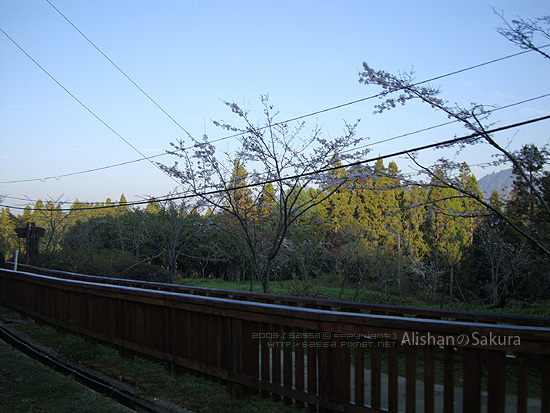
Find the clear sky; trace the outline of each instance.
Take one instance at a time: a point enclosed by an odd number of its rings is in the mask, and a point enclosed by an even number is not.
[[[260,95],[267,93],[280,113],[278,120],[296,117],[376,94],[380,89],[359,84],[358,73],[364,60],[375,68],[393,72],[413,70],[420,81],[521,51],[495,31],[503,23],[490,7],[503,11],[507,18],[533,18],[550,14],[550,0],[464,0],[374,1],[328,0],[233,1],[49,0],[66,17],[191,135],[199,137],[206,133],[214,139],[225,136],[210,120],[237,121],[221,101],[231,101],[248,106],[261,121]],[[65,175],[139,159],[140,155],[124,139],[146,156],[161,154],[178,138],[185,138],[185,132],[151,102],[45,0],[0,0],[0,28],[67,90],[66,92],[0,31],[0,193],[4,205],[21,206],[40,198],[102,202],[108,197],[115,201],[124,193],[128,201],[167,194],[177,184],[149,162],[143,161],[95,172]],[[445,100],[469,107],[470,102],[502,106],[550,93],[550,62],[533,52],[439,80]],[[359,135],[369,137],[371,143],[447,121],[444,116],[416,102],[383,115],[372,115],[375,99],[306,118],[306,131],[318,123],[327,137],[341,134],[344,120],[352,122],[361,117]],[[463,135],[466,130],[454,125],[371,146],[373,157]],[[550,120],[494,135],[500,143],[514,150],[527,143],[548,144],[550,139]],[[550,114],[550,96],[494,113],[490,119],[500,126]],[[461,154],[459,159],[473,165],[491,161],[492,151],[481,145]],[[455,153],[433,150],[420,154],[426,162]],[[472,168],[478,179],[492,170]],[[405,171],[411,161],[396,159],[399,167]],[[162,156],[154,159],[172,165],[170,157]],[[94,113],[85,110],[67,91]],[[222,144],[231,149],[233,142],[229,139]]]

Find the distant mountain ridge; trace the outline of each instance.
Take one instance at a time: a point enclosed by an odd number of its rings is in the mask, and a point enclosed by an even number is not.
[[[502,198],[507,197],[512,189],[513,179],[512,169],[510,168],[498,172],[494,172],[483,177],[478,181],[478,186],[480,190],[483,194],[485,199],[488,199],[493,191],[497,190]]]

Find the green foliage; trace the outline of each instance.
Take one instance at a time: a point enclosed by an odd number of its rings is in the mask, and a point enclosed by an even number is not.
[[[19,227],[19,220],[11,214],[9,208],[1,208],[0,217],[0,251],[4,256],[6,260],[11,259],[15,250],[20,248],[20,242],[15,232],[15,228]]]
[[[287,294],[311,296],[331,296],[353,300],[370,299],[362,293],[374,289],[387,303],[397,297],[421,298],[433,304],[479,303],[501,307],[511,298],[529,301],[550,297],[549,261],[547,256],[521,236],[499,214],[509,214],[510,220],[543,245],[550,245],[550,226],[546,207],[540,200],[550,200],[550,175],[544,167],[549,159],[546,150],[527,146],[516,156],[524,174],[528,174],[530,181],[522,180],[518,168],[511,200],[503,200],[493,193],[487,202],[487,208],[457,188],[482,199],[476,179],[466,163],[453,168],[443,162],[427,186],[402,185],[397,165],[380,162],[351,170],[340,169],[330,172],[335,179],[348,178],[346,184],[338,187],[304,188],[297,185],[285,192],[283,199],[270,183],[253,195],[248,189],[238,189],[226,201],[243,213],[234,215],[223,209],[200,214],[194,206],[159,202],[152,198],[145,210],[130,210],[122,194],[118,204],[105,200],[110,209],[86,210],[76,200],[70,212],[62,212],[56,203],[37,201],[33,209],[27,207],[19,217],[4,208],[0,215],[0,248],[6,252],[25,248],[12,229],[32,220],[46,228],[46,236],[41,241],[41,258],[43,266],[87,274],[171,283],[186,277],[216,278],[239,282],[242,289],[254,289],[261,270],[269,262],[270,277],[282,284]],[[300,209],[312,205],[281,232],[278,221],[286,209],[279,209],[281,201]],[[230,187],[245,185],[248,174],[242,163],[235,159]],[[322,291],[318,280],[330,278],[337,293]],[[313,204],[315,199],[329,195],[323,203]]]

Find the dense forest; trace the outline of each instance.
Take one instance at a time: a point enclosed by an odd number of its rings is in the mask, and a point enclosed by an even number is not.
[[[335,188],[299,188],[300,205],[308,205],[308,200],[330,193],[322,202],[313,204],[289,225],[275,254],[268,258],[273,250],[261,246],[270,244],[277,231],[278,203],[293,200],[292,193],[281,194],[268,182],[256,195],[246,186],[248,171],[236,159],[230,181],[239,183],[225,193],[227,205],[239,205],[247,211],[247,227],[236,221],[242,218],[223,209],[214,209],[174,197],[162,200],[150,199],[142,206],[128,206],[124,194],[117,203],[107,199],[103,204],[87,205],[75,201],[69,209],[54,201],[37,201],[33,207],[27,206],[20,215],[15,215],[7,208],[2,208],[0,219],[0,250],[11,260],[15,250],[25,251],[24,240],[17,237],[14,229],[32,221],[47,231],[40,241],[40,266],[88,274],[165,282],[184,282],[186,277],[213,277],[249,283],[260,278],[253,262],[270,260],[268,278],[274,282],[294,280],[306,294],[310,286],[323,280],[355,292],[356,299],[365,290],[378,291],[382,297],[397,296],[414,297],[432,305],[451,307],[453,302],[473,303],[502,308],[511,297],[528,302],[550,298],[550,258],[546,251],[550,241],[550,223],[545,215],[550,201],[550,174],[546,168],[548,153],[528,144],[517,155],[532,184],[543,196],[545,206],[515,169],[510,196],[502,200],[496,191],[482,204],[461,192],[440,183],[436,173],[430,182],[411,184],[404,181],[397,165],[379,160],[371,166],[363,166],[360,178],[346,179],[349,169],[337,168],[329,173],[346,183]],[[470,168],[464,162],[455,177],[466,191],[483,199]]]

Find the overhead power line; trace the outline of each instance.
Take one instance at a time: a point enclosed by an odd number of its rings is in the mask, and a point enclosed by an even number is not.
[[[478,64],[461,69],[438,76],[412,84],[411,86],[416,86],[442,79],[454,75],[478,68],[525,54],[533,51],[532,49],[524,51],[498,58]],[[295,121],[323,113],[369,100],[383,96],[386,93],[380,93],[378,94],[359,99],[335,106],[320,110],[315,112],[289,119],[280,123]],[[550,46],[550,43],[539,48],[545,48]]]
[[[479,167],[483,169],[492,166],[496,166],[500,164],[500,161],[496,160],[492,161],[484,162],[472,164],[468,164],[469,167]],[[10,199],[20,201],[24,201],[32,204],[36,204],[39,200],[26,197],[18,197],[7,195],[2,196],[3,199]],[[54,202],[57,205],[61,205],[74,204],[75,200],[71,200],[63,201],[58,200]],[[413,172],[402,173],[399,175],[402,179],[407,176],[412,176],[419,175],[418,170]],[[92,202],[86,201],[82,202],[78,201],[85,205],[94,205],[101,204],[101,202]],[[164,195],[157,199],[164,199],[168,196]],[[129,202],[131,205],[134,202]]]
[[[10,184],[37,181],[43,181],[99,171],[116,167],[123,166],[146,160],[166,174],[157,164],[151,161],[151,159],[170,154],[168,153],[159,154],[148,157],[146,156],[100,118],[69,91],[49,73],[20,46],[3,30],[0,27],[0,31],[11,41],[30,59],[55,82],[83,107],[98,120],[139,154],[141,158],[125,162],[65,174],[50,176],[42,178],[35,178],[7,181],[0,182],[0,184]],[[191,138],[191,134],[176,121],[171,116],[104,53],[80,30],[58,9],[48,0],[45,0],[53,8],[122,74],[181,129]],[[526,50],[464,68],[441,75],[415,83],[414,85],[419,85],[471,70],[531,52],[534,50]],[[303,115],[275,123],[274,126],[299,120],[362,102],[382,96],[384,93],[379,93]],[[455,120],[437,125],[367,144],[364,146],[366,147],[412,135],[456,122]],[[545,97],[549,96],[550,94],[543,95],[499,108],[493,109],[492,112]],[[214,143],[240,136],[248,132],[242,132],[210,141],[209,143]],[[539,47],[542,49],[550,46],[550,44]],[[191,146],[182,149],[190,149]],[[175,181],[173,177],[167,175],[173,180]],[[259,129],[265,129],[265,127]]]
[[[146,156],[105,122],[78,99],[50,74],[2,29],[0,28],[3,34],[11,41],[30,59],[56,83],[92,115],[139,154],[142,158],[125,162],[65,174],[50,176],[42,178],[34,178],[19,180],[6,181],[0,182],[0,184],[10,184],[37,181],[43,181],[99,171],[116,167],[123,166],[146,160],[166,174],[157,164],[151,161],[151,159],[167,155],[168,153],[159,154],[148,157]],[[190,137],[193,136],[174,119],[153,99],[138,85],[79,29],[58,9],[52,4],[50,0],[44,0],[55,10],[101,54],[122,74],[181,129]],[[415,83],[414,85],[420,85],[491,64],[505,60],[531,52],[533,50],[526,50],[471,66],[454,71]],[[379,93],[303,115],[275,123],[273,126],[279,125],[303,119],[313,116],[359,103],[382,96],[384,93]],[[365,146],[370,146],[407,136],[453,123],[457,121],[451,121],[416,131],[368,144]],[[209,143],[214,143],[226,140],[243,135],[247,132],[242,132],[210,141]],[[518,104],[548,96],[548,94],[537,97],[516,103]],[[512,104],[501,108],[494,109],[491,112],[516,105]],[[540,47],[545,48],[550,46],[550,44]],[[190,146],[183,149],[190,149]]]
[[[54,6],[50,0],[44,0],[59,14],[87,41],[113,66],[129,81],[160,110],[175,124],[184,132],[189,136],[191,136],[189,132],[179,123],[164,109],[146,92],[133,80],[111,59],[74,24],[57,8]]]
[[[485,168],[498,165],[501,162],[497,161],[490,161],[486,162],[472,164],[467,164],[471,167],[476,167]],[[24,202],[35,204],[38,200],[25,197],[18,197],[7,195],[1,197],[4,199],[11,199],[19,201],[26,201]],[[75,200],[68,201],[55,201],[56,205],[61,205],[74,204]],[[399,177],[413,176],[419,174],[416,170],[416,172],[401,173]],[[85,205],[96,205],[102,202],[92,202],[86,201],[82,202],[78,201]],[[168,195],[164,195],[159,198],[154,199],[165,199]],[[133,204],[133,201],[128,203]],[[135,202],[141,202],[140,200]]]
[[[290,176],[268,180],[251,184],[241,185],[231,189],[236,190],[246,189],[289,180],[294,180],[305,177],[347,168],[358,167],[367,163],[385,159],[397,157],[402,155],[422,151],[439,147],[452,145],[488,134],[497,133],[502,131],[527,125],[550,119],[549,115],[485,131],[473,133],[465,136],[425,145],[363,160],[349,163],[344,165],[329,167]],[[151,202],[151,197],[149,200],[133,202],[122,204],[95,206],[75,208],[61,208],[49,209],[43,208],[38,210],[49,212],[54,211],[79,211],[114,208],[118,207],[135,206],[147,204]],[[155,198],[156,202],[163,202],[194,198],[204,196],[219,194],[227,191],[227,189],[215,189],[201,193],[193,193],[167,197]],[[2,207],[22,210],[25,208],[5,205],[0,205]]]
[[[51,79],[60,87],[80,105],[95,118],[112,132],[119,138],[129,146],[136,152],[144,159],[147,160],[154,166],[162,172],[173,180],[175,179],[164,172],[156,163],[152,161],[137,148],[121,135],[110,126],[94,112],[89,108],[72,93],[64,86],[52,75],[31,56],[12,38],[0,27],[0,31],[22,52]]]
[[[420,85],[461,73],[491,64],[529,53],[533,52],[533,50],[524,50],[526,51],[519,52],[471,66],[421,81],[411,84],[411,87]],[[380,93],[355,100],[327,108],[275,123],[269,126],[270,127],[281,125],[317,115],[366,101],[385,96],[386,92],[382,92]],[[248,132],[245,131],[210,141],[209,143],[214,143],[240,136]],[[539,49],[550,47],[550,43],[541,47]],[[268,128],[268,126],[263,127],[257,129],[262,130]],[[393,92],[397,92],[401,89],[398,89]]]
[[[184,128],[170,115],[148,94],[138,85],[117,65],[94,43],[63,14],[59,9],[54,6],[50,0],[44,0],[57,12],[103,56],[144,95],[154,104],[173,122],[190,137],[193,136]],[[441,75],[415,83],[413,86],[419,85],[435,81],[443,78],[461,73],[518,56],[528,53],[533,52],[533,50],[524,50],[519,52],[474,65]],[[377,94],[334,106],[289,119],[275,124],[275,125],[300,120],[309,117],[355,104],[381,96],[381,94]],[[227,139],[241,135],[239,134],[223,138],[219,140]],[[550,46],[550,43],[539,48],[543,49]]]
[[[115,164],[75,172],[57,175],[54,175],[42,178],[34,178],[6,181],[0,181],[0,184],[15,184],[20,183],[41,181],[43,182],[54,179],[58,180],[62,178],[72,176],[100,171],[121,166],[124,166],[146,160],[147,159],[142,158],[132,160]],[[350,149],[349,151],[359,149],[363,147],[369,147],[421,133],[458,122],[457,120],[454,120],[446,122],[391,137],[368,143],[362,146]],[[487,112],[490,114],[497,111],[506,109],[550,96],[550,92],[536,97],[527,99],[504,106],[493,109]],[[148,160],[168,155],[171,153],[162,153],[153,156],[149,156]],[[190,147],[185,149],[192,149]]]
[[[455,123],[460,122],[457,120],[450,121],[428,127],[389,138],[384,139],[371,143],[366,144],[352,149],[353,150],[359,149],[363,147],[367,147],[399,139],[413,135],[419,133],[424,132]],[[487,111],[487,115],[497,111],[506,109],[526,103],[550,96],[550,92],[542,95],[524,100],[500,107]]]
[[[191,138],[193,136],[184,128],[169,114],[147,93],[133,80],[116,64],[68,18],[56,7],[52,3],[50,0],[44,0],[59,14],[106,59],[144,95],[174,123]],[[467,67],[415,83],[413,86],[417,86],[471,70],[522,55],[534,51],[532,50],[525,50],[516,53]],[[327,108],[289,119],[276,123],[275,125],[291,122],[317,115],[359,103],[381,96],[382,94],[369,96]],[[239,134],[222,138],[211,143],[241,135]],[[550,46],[550,44],[539,47],[542,49]]]
[[[89,173],[96,172],[116,167],[123,166],[139,162],[146,160],[150,160],[158,157],[168,155],[165,153],[154,155],[145,158],[141,158],[119,163],[90,169],[57,175],[54,175],[42,178],[32,178],[19,180],[5,181],[0,181],[0,184],[12,184],[29,182],[40,181],[45,182],[45,181],[54,179],[58,180],[62,178],[67,177],[83,174]]]

